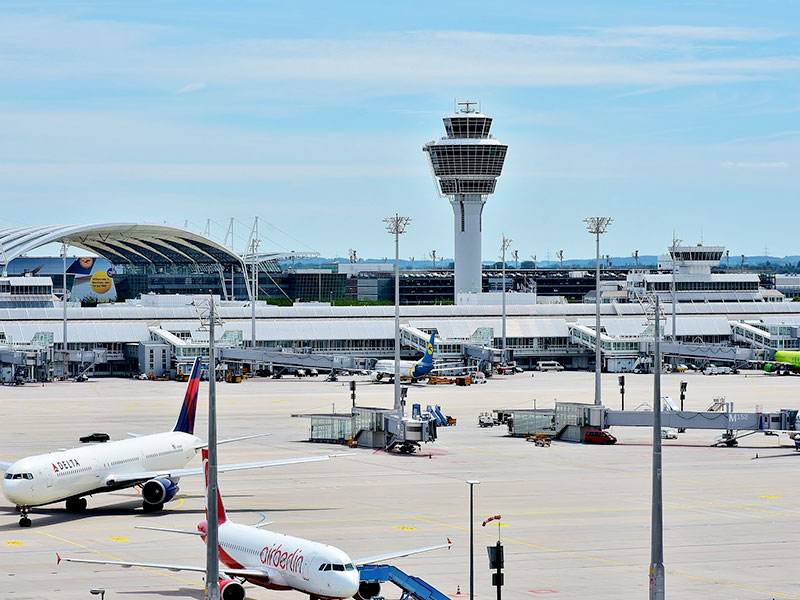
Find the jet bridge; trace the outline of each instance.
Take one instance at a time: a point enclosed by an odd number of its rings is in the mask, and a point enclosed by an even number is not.
[[[220,361],[237,362],[256,364],[268,364],[286,367],[317,369],[336,371],[360,371],[370,369],[375,359],[329,355],[307,352],[286,351],[279,348],[220,348]]]
[[[525,436],[535,431],[568,441],[583,441],[584,432],[591,429],[603,429],[614,426],[623,427],[652,427],[653,415],[651,410],[611,410],[601,405],[557,402],[554,410],[547,411],[543,410],[520,409],[512,410],[508,425],[511,436]],[[799,410],[783,409],[777,412],[736,412],[732,403],[726,403],[721,407],[715,405],[708,408],[724,408],[724,410],[712,410],[698,411],[678,410],[674,402],[665,402],[666,406],[662,406],[661,426],[682,429],[701,429],[722,431],[722,435],[716,444],[735,445],[737,439],[757,432],[800,431],[800,424],[797,420]]]

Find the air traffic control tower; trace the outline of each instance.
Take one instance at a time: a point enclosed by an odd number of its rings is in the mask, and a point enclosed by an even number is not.
[[[482,288],[481,222],[482,212],[488,196],[494,192],[497,177],[501,175],[507,148],[490,134],[492,119],[471,108],[476,102],[458,103],[463,109],[443,119],[447,137],[426,143],[423,149],[427,154],[441,194],[449,199],[454,213],[455,253],[455,298],[464,293],[480,293]]]

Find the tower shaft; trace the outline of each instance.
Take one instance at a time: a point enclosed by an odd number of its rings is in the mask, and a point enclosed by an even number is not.
[[[455,292],[457,297],[459,293],[480,293],[482,289],[482,267],[481,252],[482,248],[481,219],[483,208],[486,202],[486,197],[478,194],[456,194],[449,197],[454,216],[454,228]]]

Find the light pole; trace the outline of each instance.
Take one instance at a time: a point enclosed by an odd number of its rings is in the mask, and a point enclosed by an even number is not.
[[[663,509],[662,486],[661,407],[661,386],[660,323],[660,312],[659,297],[656,293],[655,303],[654,328],[654,385],[652,484],[651,530],[651,562],[649,576],[649,600],[665,600],[665,578],[663,560]]]
[[[62,347],[63,353],[62,357],[63,363],[63,375],[66,380],[69,375],[69,360],[68,353],[67,330],[67,283],[66,260],[68,248],[67,241],[63,239],[61,251],[63,263],[63,284],[62,288],[63,312],[63,329],[62,333],[63,339],[63,343]]]
[[[102,600],[104,599],[105,589],[103,588],[93,588],[89,590],[91,595],[100,595],[101,599]]]
[[[217,434],[216,411],[216,371],[215,348],[215,311],[213,294],[209,290],[209,393],[208,444],[208,475],[207,496],[206,500],[208,517],[207,532],[207,557],[206,572],[207,596],[209,600],[219,600],[220,596],[219,577],[218,537],[218,510],[217,495],[218,491],[217,472]]]
[[[470,600],[473,600],[474,596],[474,514],[473,491],[475,485],[480,484],[480,480],[468,480],[465,482],[469,485],[470,491],[469,495],[470,507],[470,585]]]
[[[399,298],[399,235],[404,233],[406,228],[410,222],[412,218],[400,216],[396,213],[393,217],[384,218],[383,220],[386,225],[387,231],[395,236],[395,283],[394,287],[395,305],[395,319],[394,378],[394,407],[395,411],[402,412],[401,400],[400,377],[400,321]]]
[[[503,233],[501,245],[502,271],[502,353],[502,364],[506,364],[506,348],[507,344],[506,337],[506,257],[506,251],[512,242],[512,240],[508,238],[507,239]]]
[[[595,380],[595,405],[601,405],[601,333],[600,310],[600,235],[605,233],[609,225],[612,223],[613,219],[609,217],[589,217],[582,220],[587,224],[588,231],[596,236],[596,294],[595,298],[596,310],[596,357]]]
[[[671,340],[674,344],[677,342],[676,321],[676,253],[677,246],[683,241],[676,238],[674,232],[671,250],[672,258],[671,296],[672,308],[672,333]]]

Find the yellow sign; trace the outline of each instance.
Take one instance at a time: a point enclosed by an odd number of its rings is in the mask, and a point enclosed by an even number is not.
[[[90,281],[90,286],[93,291],[98,294],[104,294],[110,290],[113,282],[110,276],[104,271],[98,271],[91,276]]]

